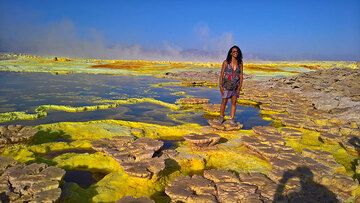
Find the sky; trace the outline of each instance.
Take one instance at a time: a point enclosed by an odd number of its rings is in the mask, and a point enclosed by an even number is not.
[[[213,61],[223,60],[231,46],[238,45],[241,49],[245,60],[347,60],[360,61],[360,0],[297,0],[292,1],[286,0],[223,1],[201,0],[150,0],[146,1],[132,0],[125,1],[95,0],[80,1],[72,0],[0,0],[0,52],[11,52],[76,57],[110,59],[129,59]]]

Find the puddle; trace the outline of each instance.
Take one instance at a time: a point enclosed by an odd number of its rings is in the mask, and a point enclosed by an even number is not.
[[[163,144],[162,150],[171,149],[175,149],[177,146],[177,142],[179,142],[179,140],[167,140],[161,139],[163,140],[160,140],[164,142],[164,146]]]
[[[87,188],[93,184],[94,184],[103,178],[107,174],[97,173],[93,173],[89,171],[81,170],[67,170],[66,172],[63,180],[66,182],[72,182],[77,184],[81,187],[83,188]]]
[[[173,140],[171,140],[159,139],[164,143],[160,150],[155,152],[153,156],[156,157],[160,157],[162,154],[164,149],[165,150],[172,149],[176,149],[178,146],[177,142],[183,141],[183,139]]]

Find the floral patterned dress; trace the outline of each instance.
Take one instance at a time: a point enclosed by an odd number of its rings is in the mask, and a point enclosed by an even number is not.
[[[222,94],[222,98],[230,98],[233,96],[239,97],[238,90],[239,87],[241,82],[240,79],[240,75],[241,71],[239,65],[237,66],[235,70],[234,71],[230,64],[228,64],[224,71],[223,82],[222,86],[224,90],[224,93]]]

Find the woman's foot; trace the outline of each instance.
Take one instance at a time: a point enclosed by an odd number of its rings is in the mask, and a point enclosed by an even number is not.
[[[221,124],[225,121],[224,116],[220,116],[218,120],[219,124]]]
[[[231,126],[236,126],[237,125],[234,119],[235,118],[230,118],[228,122]]]

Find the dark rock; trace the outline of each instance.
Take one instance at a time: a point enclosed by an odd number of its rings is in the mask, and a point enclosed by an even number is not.
[[[322,177],[320,183],[326,186],[331,186],[336,188],[344,192],[349,192],[349,193],[354,190],[359,186],[359,182],[355,179],[355,180],[347,176],[340,174],[335,174],[333,175],[326,175]]]
[[[144,160],[137,162],[125,162],[121,163],[124,169],[129,175],[144,178],[153,178],[153,177],[158,175],[165,167],[165,161],[163,158],[155,157],[145,160]]]
[[[204,177],[196,175],[192,177],[187,176],[178,178],[165,189],[166,194],[168,194],[173,202],[181,201],[182,202],[262,202],[266,199],[258,191],[258,186],[251,181],[251,183],[247,182],[241,182],[234,173],[224,170],[211,169],[213,170],[204,170]],[[262,182],[260,181],[257,183],[265,185],[270,182]],[[270,181],[269,179],[266,180]]]
[[[111,156],[120,163],[120,165],[124,168],[125,172],[132,176],[144,178],[150,178],[157,177],[160,172],[165,169],[165,161],[166,157],[164,156],[160,158],[158,157],[154,157],[155,152],[158,152],[162,147],[164,143],[162,141],[144,137],[138,139],[134,141],[132,137],[122,136],[117,136],[112,139],[105,138],[98,140],[92,142],[93,148],[98,151],[103,152]]]
[[[53,166],[49,166],[45,164],[40,164],[34,163],[29,165],[19,164],[8,158],[0,157],[0,160],[2,160],[1,165],[7,167],[3,167],[0,178],[0,184],[1,192],[4,192],[4,198],[16,202],[56,202],[60,198],[61,190],[59,187],[60,182],[65,174],[65,170]]]
[[[180,177],[176,179],[165,189],[165,193],[170,197],[172,201],[188,202],[192,201],[193,202],[216,202],[216,193],[215,184],[209,180],[206,179],[201,176],[195,175],[192,177],[187,176],[185,177]]]
[[[275,135],[275,134],[279,135],[279,134],[278,130],[274,127],[268,126],[256,126],[251,129],[257,134],[260,135]]]
[[[9,125],[7,126],[0,126],[0,148],[6,145],[7,144],[11,144],[23,142],[30,140],[37,132],[37,131],[35,128],[27,126],[15,125]]]
[[[257,189],[257,186],[244,183],[224,182],[217,182],[216,185],[218,197],[219,202],[239,202],[250,196],[254,194]]]
[[[218,143],[221,137],[217,134],[212,133],[204,134],[200,135],[200,134],[191,133],[193,134],[185,135],[184,138],[185,140],[198,147],[203,147],[212,146]]]
[[[303,133],[300,131],[292,128],[284,127],[285,128],[281,128],[281,133],[285,136],[291,138],[299,139],[301,138]]]
[[[225,170],[212,169],[210,170],[205,170],[204,173],[204,177],[207,179],[212,181],[216,183],[221,182],[226,182],[239,183],[239,179],[236,175],[235,173]]]
[[[326,143],[335,144],[341,141],[341,137],[339,135],[328,133],[321,133],[320,136],[321,141],[325,142]]]

